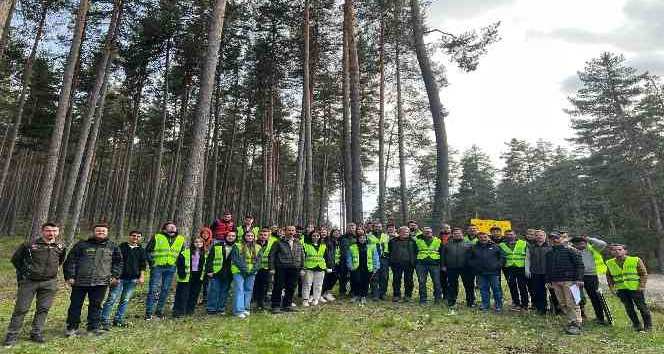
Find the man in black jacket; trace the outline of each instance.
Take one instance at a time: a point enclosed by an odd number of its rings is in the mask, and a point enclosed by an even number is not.
[[[59,229],[57,225],[52,223],[47,223],[42,226],[42,237],[33,241],[21,244],[12,257],[11,261],[16,270],[18,286],[15,305],[3,345],[11,348],[17,341],[19,332],[23,324],[24,318],[30,308],[32,301],[36,296],[36,309],[29,339],[40,344],[46,342],[41,332],[57,290],[57,274],[59,267],[64,261],[66,250],[63,244],[59,243],[56,239],[59,234]]]
[[[274,285],[271,297],[272,313],[289,312],[296,312],[292,305],[293,301],[293,296],[297,283],[298,277],[303,274],[304,251],[301,243],[294,238],[296,231],[295,226],[288,226],[284,238],[272,246],[269,256],[269,265],[270,273],[274,275]],[[281,295],[283,290],[284,294],[283,299]]]
[[[104,333],[99,327],[100,323],[101,305],[109,285],[117,285],[123,268],[121,251],[112,241],[108,240],[108,226],[104,224],[99,224],[94,226],[94,236],[86,240],[82,240],[75,244],[68,256],[63,267],[65,280],[72,288],[69,307],[66,322],[65,336],[70,337],[78,334],[78,327],[80,323],[81,309],[87,295],[88,301],[87,331],[99,336]]]
[[[415,244],[415,240],[411,237],[409,228],[405,226],[399,227],[399,236],[391,239],[388,244],[389,256],[389,262],[393,275],[393,301],[397,302],[401,300],[401,282],[403,277],[404,283],[404,302],[409,301],[412,296],[414,285],[413,276],[416,258],[417,249]]]
[[[469,263],[472,266],[480,284],[480,290],[482,303],[481,310],[485,312],[488,311],[490,304],[490,289],[493,294],[495,305],[494,313],[500,313],[502,310],[502,290],[500,280],[500,272],[505,263],[505,255],[501,249],[494,243],[486,233],[480,232],[478,235],[478,243],[474,245],[470,253]]]
[[[346,255],[350,246],[355,243],[357,226],[353,223],[349,223],[347,226],[347,232],[343,234],[338,245],[340,254],[342,259],[339,263],[337,270],[337,273],[339,285],[339,296],[342,297],[346,296],[348,282],[350,282],[350,288],[349,295],[353,293],[352,287],[353,283],[350,280],[350,270],[348,269],[345,261],[343,261],[344,255]]]
[[[473,308],[475,300],[475,286],[473,270],[468,263],[472,243],[464,239],[463,231],[459,228],[452,229],[452,235],[449,241],[443,248],[442,260],[443,268],[442,270],[447,272],[448,278],[447,292],[448,296],[448,306],[455,306],[458,297],[459,277],[461,277],[466,297],[466,305]]]
[[[568,318],[568,326],[567,333],[574,335],[580,334],[582,322],[582,318],[579,304],[581,297],[581,287],[583,286],[584,266],[581,254],[575,249],[565,245],[566,238],[561,235],[556,233],[551,233],[550,238],[552,243],[552,247],[550,251],[546,253],[546,281],[547,287],[554,290],[556,298],[557,298],[561,309]]]

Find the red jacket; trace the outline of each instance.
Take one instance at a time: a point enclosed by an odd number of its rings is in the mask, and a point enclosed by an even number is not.
[[[223,220],[217,218],[212,224],[210,228],[213,232],[214,238],[218,240],[224,240],[227,233],[234,229],[234,224],[232,220],[227,222]]]

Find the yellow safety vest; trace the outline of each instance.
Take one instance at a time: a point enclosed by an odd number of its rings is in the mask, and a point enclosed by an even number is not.
[[[418,251],[417,256],[417,260],[426,260],[424,259],[440,260],[440,255],[441,239],[434,237],[429,245],[427,245],[425,240],[421,238],[416,239],[416,244]]]
[[[181,235],[177,235],[172,245],[170,245],[166,236],[162,234],[154,234],[155,246],[152,252],[152,255],[155,266],[171,266],[175,265],[178,256],[182,250],[186,239]]]
[[[508,246],[506,242],[500,243],[499,247],[502,249],[506,256],[506,262],[505,267],[509,267],[513,266],[521,268],[525,268],[526,250],[527,246],[527,242],[523,240],[517,240],[515,246],[513,250]]]
[[[357,244],[353,244],[349,247],[350,253],[351,251],[352,263],[351,270],[353,271],[358,269],[360,264],[360,260],[359,249]],[[372,272],[374,267],[373,262],[373,254],[376,249],[376,244],[367,244],[367,268],[369,272]]]
[[[622,267],[618,266],[617,262],[615,258],[610,259],[605,263],[612,278],[614,283],[614,290],[639,290],[640,282],[640,278],[637,267],[638,267],[639,259],[638,257],[627,256]]]

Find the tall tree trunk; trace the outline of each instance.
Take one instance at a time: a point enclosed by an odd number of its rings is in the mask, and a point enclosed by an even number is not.
[[[221,86],[220,79],[221,70],[218,66],[217,73],[215,92],[214,117],[214,121],[212,149],[212,155],[210,181],[210,193],[209,212],[207,216],[209,220],[214,220],[216,216],[218,187],[219,146],[220,132],[220,124],[221,126],[220,115],[221,108],[220,106]]]
[[[88,142],[86,152],[81,171],[76,195],[73,202],[71,224],[67,237],[67,244],[72,246],[75,240],[76,230],[79,224],[80,216],[85,194],[88,187],[96,151],[97,140],[102,122],[110,72],[110,65],[108,65],[104,75],[104,82],[100,96],[99,106],[97,109],[96,119]]]
[[[273,171],[274,137],[274,131],[273,127],[274,117],[274,95],[271,87],[265,95],[268,95],[266,103],[265,101],[266,108],[264,116],[264,123],[263,154],[264,183],[263,200],[264,200],[263,207],[262,219],[261,221],[263,225],[271,225],[273,222],[272,203],[272,199],[274,187]]]
[[[656,252],[657,258],[657,268],[660,273],[664,273],[664,222],[662,219],[661,209],[656,196],[656,190],[650,177],[646,176],[644,179],[647,194],[650,202],[655,223],[656,237],[657,235],[658,243]]]
[[[400,52],[401,50],[398,38],[395,47],[395,67],[396,75],[397,97],[397,110],[398,144],[399,163],[400,179],[400,198],[401,224],[405,226],[410,217],[409,212],[407,191],[406,160],[405,152],[404,131],[403,103],[402,94],[401,77]],[[401,11],[399,7],[397,11],[397,17],[399,21],[401,17],[400,15]]]
[[[115,40],[119,31],[121,15],[123,10],[124,0],[116,0],[111,16],[111,21],[108,30],[102,55],[96,67],[95,80],[93,87],[88,96],[85,111],[79,131],[79,139],[73,160],[70,165],[61,205],[59,206],[58,217],[58,224],[64,227],[69,213],[76,183],[79,177],[79,173],[84,151],[88,141],[88,136],[97,105],[98,105],[102,88],[105,78],[106,67],[112,63],[111,54],[115,45]]]
[[[322,176],[321,175],[322,180],[320,186],[320,200],[319,211],[317,219],[317,225],[323,225],[327,222],[326,213],[328,206],[328,169],[329,163],[328,143],[329,137],[328,122],[331,116],[331,108],[328,104],[326,115],[325,113],[323,124],[323,131],[322,133],[324,137],[322,151],[323,149],[323,165],[321,170]]]
[[[361,151],[361,127],[360,120],[361,116],[360,105],[360,80],[358,55],[355,32],[355,15],[353,6],[353,0],[346,0],[345,17],[345,26],[347,35],[348,47],[348,63],[350,79],[350,99],[351,121],[351,155],[352,172],[351,176],[352,190],[352,218],[355,223],[363,223],[362,176]]]
[[[40,236],[41,229],[41,225],[46,222],[49,212],[55,175],[56,175],[62,138],[74,74],[74,70],[78,61],[78,56],[82,38],[84,25],[87,15],[89,4],[89,0],[80,0],[74,31],[73,38],[63,75],[63,81],[59,96],[58,105],[54,121],[54,126],[49,145],[48,156],[44,169],[38,195],[41,197],[35,202],[34,215],[31,230],[31,238],[35,239]]]
[[[304,50],[303,71],[303,111],[303,115],[305,123],[305,192],[305,202],[306,200],[305,212],[306,218],[303,218],[303,224],[313,223],[314,219],[313,204],[313,155],[312,126],[311,104],[312,98],[311,87],[310,64],[310,0],[305,0],[303,34]]]
[[[169,80],[168,76],[170,67],[170,54],[171,42],[169,37],[166,46],[166,54],[163,78],[163,94],[161,106],[161,121],[159,135],[159,145],[156,153],[154,170],[156,175],[153,181],[151,197],[147,222],[147,235],[152,235],[154,230],[156,209],[159,198],[159,194],[161,183],[161,172],[164,150],[164,145],[166,126],[166,122],[168,118],[168,106]]]
[[[419,0],[410,0],[411,8],[411,17],[416,54],[429,100],[430,111],[432,115],[436,144],[437,159],[436,184],[432,217],[432,227],[434,234],[438,234],[444,217],[448,216],[449,208],[449,164],[448,147],[443,108],[440,98],[439,88],[432,70],[430,62],[424,41],[424,28],[421,13]]]
[[[191,235],[197,187],[200,181],[206,132],[208,125],[211,98],[214,81],[214,76],[218,61],[225,12],[226,0],[216,0],[208,34],[208,46],[200,77],[200,86],[199,97],[192,132],[193,137],[189,155],[186,163],[181,202],[177,220],[180,224],[180,232],[186,236]]]
[[[298,153],[297,160],[296,181],[296,185],[294,199],[294,207],[293,214],[294,218],[293,222],[298,225],[302,225],[303,220],[304,185],[306,169],[305,144],[306,135],[305,130],[306,130],[305,117],[302,115],[299,126],[299,132]],[[303,97],[302,102],[303,110],[302,114],[304,113],[304,108],[307,103],[305,103],[306,99],[304,96],[304,88],[303,90]]]
[[[346,25],[344,23],[343,38],[342,68],[343,72],[342,101],[342,126],[343,176],[343,183],[344,217],[344,222],[342,226],[345,228],[345,223],[352,221],[352,184],[351,180],[352,170],[351,139],[350,112],[350,86],[349,63],[348,36],[346,29]]]
[[[384,209],[386,189],[385,160],[385,122],[384,118],[385,114],[385,79],[384,56],[384,26],[385,22],[383,13],[381,9],[379,48],[379,70],[380,74],[379,103],[379,121],[378,125],[379,143],[379,185],[378,208],[378,218],[381,223],[385,223],[385,209]]]
[[[17,1],[18,0],[0,0],[0,60],[4,55],[4,51],[6,47],[10,35],[9,31],[11,26],[11,24]]]
[[[46,17],[52,1],[45,1],[42,6],[40,17],[31,51],[25,63],[22,79],[22,86],[17,109],[17,114],[12,128],[12,132],[9,138],[9,144],[6,156],[4,162],[2,172],[0,176],[0,195],[2,194],[9,171],[9,169],[16,144],[18,139],[18,135],[25,106],[31,86],[33,66],[39,44],[41,40],[44,28]]]

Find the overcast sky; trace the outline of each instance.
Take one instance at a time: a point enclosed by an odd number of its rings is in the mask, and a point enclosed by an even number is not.
[[[579,87],[576,71],[583,70],[585,62],[600,55],[604,50],[624,54],[631,65],[664,76],[664,0],[433,0],[427,21],[428,27],[456,33],[480,28],[496,21],[502,21],[499,31],[502,40],[491,47],[488,54],[481,59],[478,70],[471,73],[461,73],[445,58],[438,58],[447,66],[450,85],[441,92],[442,101],[450,113],[446,121],[448,137],[451,147],[461,152],[476,144],[489,154],[497,167],[503,167],[499,156],[505,149],[505,143],[512,138],[524,139],[534,143],[540,138],[568,147],[566,139],[574,135],[570,127],[570,117],[562,111],[567,105],[566,98]],[[376,205],[376,194],[364,189],[364,210],[367,217]],[[330,216],[333,222],[338,222],[338,205],[331,205]],[[377,182],[377,174],[368,172],[370,180]],[[390,185],[397,184],[396,180],[390,180]]]

